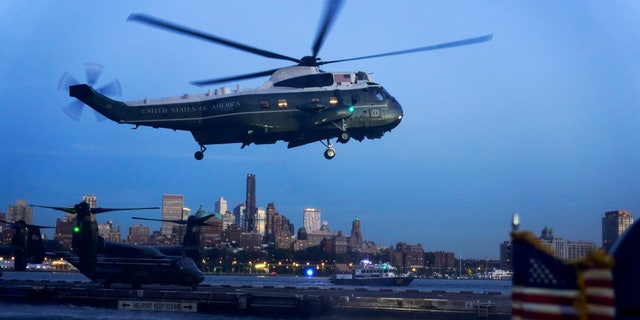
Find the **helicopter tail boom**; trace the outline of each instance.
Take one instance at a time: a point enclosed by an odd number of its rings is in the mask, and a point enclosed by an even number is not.
[[[76,98],[92,108],[109,119],[118,122],[122,117],[121,113],[119,108],[124,107],[124,103],[119,101],[113,100],[100,93],[87,84],[80,84],[78,85],[73,85],[69,87],[69,95]]]

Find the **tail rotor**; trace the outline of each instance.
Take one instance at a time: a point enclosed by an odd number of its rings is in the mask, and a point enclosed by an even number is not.
[[[104,68],[101,64],[95,63],[85,63],[86,84],[93,87],[97,83]],[[63,108],[63,111],[72,119],[76,121],[80,120],[85,105],[80,100],[75,100]],[[115,79],[96,89],[99,93],[109,96],[121,96],[121,86],[118,79]],[[58,90],[68,92],[70,86],[79,84],[78,80],[66,71],[58,82]],[[96,119],[100,122],[104,121],[106,118],[95,111]]]

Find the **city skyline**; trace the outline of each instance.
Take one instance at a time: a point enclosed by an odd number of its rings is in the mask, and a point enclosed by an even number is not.
[[[360,247],[363,241],[373,242],[383,247],[394,247],[399,243],[422,246],[429,251],[453,252],[458,258],[458,253],[445,247],[439,248],[433,247],[426,243],[410,243],[402,239],[396,239],[394,243],[381,243],[377,241],[375,235],[368,237],[362,237],[362,229],[368,229],[361,227],[360,220],[357,216],[352,220],[350,228],[332,228],[329,220],[320,220],[321,209],[309,208],[303,208],[299,214],[299,224],[295,224],[296,219],[291,219],[289,215],[281,214],[282,216],[291,220],[294,226],[294,234],[308,223],[315,225],[321,224],[327,226],[331,232],[341,232],[346,235],[350,230],[351,247]],[[601,241],[576,239],[567,239],[553,236],[553,228],[545,225],[540,234],[540,240],[545,241],[552,241],[557,240],[563,243],[573,243],[573,245],[586,243],[585,248],[602,248],[606,249],[611,245],[611,241],[605,243],[605,239],[601,237]],[[624,225],[616,223],[615,228],[616,232],[615,239],[631,225],[634,220],[629,210],[615,210],[613,211],[605,211],[601,217],[602,227],[601,231],[603,236],[608,232],[611,217],[620,215],[624,220]],[[98,224],[103,225],[108,223],[119,229],[128,230],[135,225],[141,225],[145,227],[149,227],[151,231],[158,231],[164,236],[170,236],[163,233],[163,227],[161,222],[156,223],[148,221],[142,224],[133,220],[128,224],[121,219],[117,220],[126,224],[113,223],[114,219],[110,218],[103,221],[98,219]],[[497,245],[492,255],[477,256],[472,254],[465,258],[501,260],[504,254],[503,245],[510,240],[505,240]],[[147,218],[178,219],[187,219],[184,215],[192,212],[191,208],[182,206],[182,218],[172,218],[163,214],[164,204],[157,216],[149,212],[134,215]],[[163,203],[168,200],[169,204],[174,206],[176,201],[183,201],[184,196],[179,194],[162,194]],[[10,212],[14,206],[25,206],[30,209],[32,216],[34,209],[23,199],[17,199],[14,205],[8,206]],[[221,201],[228,202],[223,196],[219,196],[213,205],[214,211],[204,211],[208,214],[222,214],[215,210]],[[80,201],[91,201],[94,205],[99,202],[99,197],[92,195],[83,195]],[[256,212],[262,210],[266,217],[266,209],[275,209],[274,203],[270,202],[265,206],[256,205]],[[576,257],[565,257],[566,249],[558,249],[559,258],[573,259]],[[54,230],[48,232],[42,231],[49,239],[53,239]],[[255,233],[262,233],[260,229],[255,229]],[[582,255],[591,249],[583,249]],[[227,210],[228,214],[233,214],[233,210]],[[192,211],[196,214],[203,214],[199,211]],[[121,239],[127,239],[127,235],[123,235]],[[321,229],[313,229],[313,233]],[[252,178],[255,184],[255,174]],[[236,206],[243,206],[242,202]],[[535,233],[534,229],[527,229]],[[254,227],[258,228],[258,223]],[[306,221],[311,219],[313,222]]]
[[[123,94],[115,99],[126,101],[204,93],[221,87],[193,87],[191,81],[280,68],[288,65],[126,20],[131,13],[144,13],[242,43],[294,57],[309,55],[325,3],[321,1],[226,1],[87,3],[27,0],[2,2],[0,32],[6,45],[0,48],[0,93],[1,97],[0,204],[9,205],[21,198],[32,204],[62,206],[77,203],[82,194],[98,195],[100,207],[134,207],[161,206],[161,194],[184,194],[186,206],[194,210],[204,203],[209,211],[219,195],[229,199],[230,207],[245,201],[247,172],[258,176],[256,203],[263,207],[272,202],[299,227],[303,208],[319,208],[332,230],[348,230],[355,216],[362,221],[364,238],[389,246],[400,240],[430,248],[444,248],[462,256],[497,257],[496,249],[509,235],[511,215],[518,211],[522,229],[539,230],[548,225],[566,239],[601,242],[601,214],[614,209],[640,213],[640,93],[639,89],[640,2],[632,1],[441,2],[419,1],[345,1],[318,55],[325,61],[407,49],[493,34],[490,42],[442,50],[324,65],[323,71],[366,72],[402,105],[405,114],[400,125],[380,139],[334,144],[338,155],[328,162],[322,154],[326,148],[318,142],[287,150],[287,143],[245,146],[238,144],[208,146],[205,159],[195,162],[192,154],[200,148],[189,133],[96,121],[93,111],[86,107],[79,122],[69,118],[62,109],[75,100],[58,84],[65,72],[85,83],[85,63],[98,63],[105,66],[95,86],[99,88],[117,77]],[[224,84],[232,90],[261,87],[268,77]],[[49,226],[58,215],[38,210],[33,223]],[[97,218],[128,226],[130,215],[111,213]]]

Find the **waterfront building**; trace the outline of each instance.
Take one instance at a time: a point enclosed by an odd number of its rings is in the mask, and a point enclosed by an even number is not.
[[[222,220],[222,229],[225,230],[232,224],[236,223],[235,217],[231,212],[227,211],[226,212],[226,213],[221,214]]]
[[[227,202],[223,197],[219,197],[219,198],[215,203],[215,213],[225,214],[228,211]]]
[[[206,221],[207,225],[200,226],[200,230],[202,235],[202,240],[206,246],[214,246],[222,241],[223,233],[223,221],[220,215],[215,214],[215,216],[210,218]]]
[[[72,233],[73,228],[76,224],[76,215],[68,213],[62,218],[56,218],[56,227],[54,235],[54,240],[59,242],[65,249],[70,250],[72,249]]]
[[[553,229],[545,226],[541,232],[540,238],[542,245],[551,250],[557,258],[568,260],[575,260],[586,256],[597,249],[597,245],[593,242],[581,241],[571,241],[553,236]]]
[[[364,241],[363,239],[360,220],[356,217],[352,223],[351,236],[349,240],[349,245],[351,249],[352,250],[361,249],[363,246]]]
[[[500,244],[500,269],[508,271],[512,271],[512,259],[513,255],[512,248],[512,242],[510,241],[504,241],[504,242]]]
[[[162,199],[162,214],[161,219],[166,220],[183,220],[184,199],[184,195],[174,194],[163,194]],[[170,222],[163,221],[161,224],[161,235],[167,239],[171,239],[172,235],[173,228],[175,224]]]
[[[16,200],[15,205],[8,206],[8,210],[7,221],[10,222],[15,222],[21,220],[25,221],[28,224],[33,224],[33,207],[26,205],[26,200]]]
[[[308,234],[315,231],[319,231],[321,227],[321,211],[313,208],[305,208],[303,212],[303,225]]]
[[[245,222],[245,227],[244,229],[248,232],[254,232],[255,227],[256,203],[256,178],[255,174],[248,174],[246,182],[246,198],[245,205],[246,209]]]
[[[453,252],[438,251],[434,252],[427,252],[425,255],[426,265],[430,266],[433,273],[442,274],[455,268],[456,268],[455,261],[455,256]]]
[[[609,251],[610,249],[620,236],[633,224],[634,220],[633,218],[628,210],[617,210],[605,212],[605,217],[602,218],[602,246],[604,250]]]
[[[400,266],[403,270],[405,272],[413,268],[419,269],[424,268],[425,264],[425,252],[421,244],[414,245],[410,245],[404,242],[399,242],[396,246],[395,250],[393,251],[392,262],[394,266]]]
[[[244,232],[240,234],[239,245],[239,247],[244,249],[251,250],[258,250],[262,249],[262,237],[257,233],[248,233]]]
[[[341,254],[346,253],[348,250],[348,241],[347,237],[343,236],[343,235],[342,231],[338,231],[336,235],[336,236],[331,239],[331,251],[332,253]]]
[[[89,206],[91,208],[96,208],[97,206],[97,196],[93,195],[83,195],[82,198],[82,202],[86,202]],[[97,221],[96,219],[96,215],[91,215],[90,217],[91,221]]]

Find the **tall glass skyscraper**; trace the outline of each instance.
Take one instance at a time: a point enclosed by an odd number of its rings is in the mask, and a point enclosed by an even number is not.
[[[634,220],[629,211],[627,210],[617,210],[605,212],[605,217],[602,218],[602,247],[607,251],[609,251],[618,238],[625,232],[627,228],[633,224]]]

